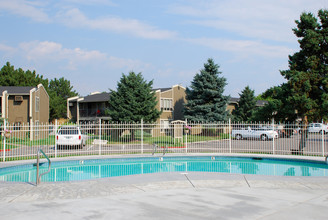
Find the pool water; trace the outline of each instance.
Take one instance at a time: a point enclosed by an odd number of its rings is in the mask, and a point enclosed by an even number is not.
[[[106,159],[84,160],[57,162],[52,163],[50,173],[43,176],[41,182],[76,181],[102,178],[131,175],[155,173],[172,172],[179,172],[183,173],[190,172],[215,172],[224,173],[247,174],[282,176],[328,176],[328,165],[324,163],[277,159],[269,159],[241,157],[204,157],[159,157]],[[0,181],[29,182],[35,182],[36,178],[36,166],[32,164],[4,168],[0,169]],[[40,174],[48,170],[48,163],[40,164]]]

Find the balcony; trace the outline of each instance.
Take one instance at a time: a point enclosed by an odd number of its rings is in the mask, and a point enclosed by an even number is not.
[[[106,109],[100,109],[93,108],[89,109],[81,109],[79,110],[79,114],[80,120],[93,120],[97,118],[104,118],[109,119],[108,113],[107,115],[106,113]]]

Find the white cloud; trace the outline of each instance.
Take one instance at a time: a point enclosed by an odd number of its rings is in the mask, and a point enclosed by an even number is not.
[[[215,50],[232,52],[240,57],[248,57],[256,55],[268,57],[287,57],[287,55],[292,53],[293,51],[287,47],[281,46],[274,46],[255,41],[239,40],[232,40],[216,38],[199,38],[197,39],[188,39],[186,40],[192,43],[197,44],[208,47]]]
[[[35,21],[42,22],[50,22],[50,18],[48,16],[43,10],[43,9],[36,7],[38,6],[38,2],[34,2],[23,0],[1,0],[0,3],[0,10],[5,10],[17,15],[30,18]]]
[[[99,65],[106,66],[112,68],[123,68],[127,69],[140,68],[145,68],[148,64],[143,63],[137,60],[118,58],[119,57],[110,56],[105,53],[95,50],[84,50],[80,48],[64,48],[61,44],[54,42],[45,41],[41,42],[37,41],[33,41],[31,42],[25,42],[20,44],[18,50],[21,56],[30,61],[37,63],[41,63],[46,64],[46,63],[53,64],[56,62],[63,63],[64,68],[71,70],[76,70],[83,66],[95,66]]]
[[[239,34],[239,35],[258,39],[263,39],[287,42],[296,41],[291,30],[295,25],[294,20],[299,19],[300,14],[305,11],[311,12],[315,14],[317,13],[318,9],[328,7],[328,0],[317,0],[313,1],[305,0],[292,0],[288,1],[284,0],[250,0],[246,1],[242,0],[236,0],[232,1],[228,0],[212,0],[210,1],[184,1],[184,3],[179,5],[175,5],[170,8],[170,12],[173,13],[188,16],[190,17],[187,22],[190,23],[204,26]]]
[[[112,31],[117,33],[121,33],[135,36],[148,39],[168,39],[176,37],[176,33],[171,31],[166,30],[162,30],[150,25],[143,23],[138,20],[132,19],[124,19],[117,17],[109,17],[103,18],[91,19],[86,16],[78,9],[74,8],[57,14],[57,18],[63,23],[68,26],[76,28],[86,28],[98,30],[108,31]]]
[[[101,5],[112,6],[116,6],[117,4],[110,0],[64,0],[64,2],[69,3],[81,4],[88,5]]]
[[[0,44],[0,51],[7,52],[13,52],[15,49],[9,46],[2,44]]]

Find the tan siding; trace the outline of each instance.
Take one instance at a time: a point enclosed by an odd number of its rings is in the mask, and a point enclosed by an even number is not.
[[[172,93],[173,95],[172,90],[168,90],[166,91],[161,93],[161,98],[172,98]]]
[[[183,112],[184,104],[186,103],[186,99],[185,88],[184,88],[180,86],[173,86],[173,98],[174,98],[173,102],[174,116],[174,120],[183,120]]]
[[[28,111],[27,111],[29,104],[29,96],[23,96],[23,101],[19,102],[15,101],[15,95],[9,95],[8,102],[8,122],[11,124],[20,122],[21,123],[25,123],[25,124],[29,122],[28,119]]]
[[[44,87],[40,87],[38,90],[40,99],[40,104],[39,119],[40,123],[48,123],[49,121],[49,97]]]

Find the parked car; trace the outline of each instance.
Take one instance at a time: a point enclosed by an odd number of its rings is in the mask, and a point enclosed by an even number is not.
[[[308,127],[308,132],[311,133],[328,133],[328,125],[326,125],[322,123],[310,123]]]
[[[81,149],[82,149],[86,142],[86,135],[83,134],[81,130],[78,126],[70,125],[61,126],[57,133],[56,137],[57,143],[57,148],[62,148],[63,146],[72,147],[77,147]]]
[[[250,138],[256,139],[260,139],[264,141],[270,139],[277,138],[279,137],[278,132],[271,129],[259,128],[253,128],[249,127],[246,129],[233,129],[232,132],[232,137],[238,140]]]

